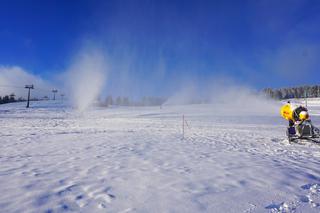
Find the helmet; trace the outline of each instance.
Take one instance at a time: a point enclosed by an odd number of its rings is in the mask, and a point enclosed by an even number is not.
[[[307,111],[301,111],[299,114],[299,119],[303,121],[303,120],[307,120],[309,117],[309,115]]]

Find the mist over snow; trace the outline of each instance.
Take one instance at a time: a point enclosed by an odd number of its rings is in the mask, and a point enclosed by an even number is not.
[[[94,48],[83,48],[80,52],[74,59],[72,64],[69,68],[64,75],[66,79],[64,83],[70,97],[70,101],[74,107],[81,111],[89,107],[98,97],[101,93],[107,78],[107,67],[106,58],[102,52],[98,49]]]
[[[220,105],[220,109],[226,110],[233,111],[233,113],[241,115],[251,114],[260,115],[279,115],[279,103],[274,100],[269,99],[262,94],[255,90],[241,85],[235,85],[231,86],[229,85],[216,90],[212,90],[212,95],[210,101],[211,104]]]
[[[197,102],[199,101],[197,97],[199,97],[197,94],[198,90],[197,92],[198,89],[195,84],[194,84],[190,82],[184,85],[187,85],[183,87],[182,87],[172,94],[167,100],[164,105],[180,105],[189,104],[193,102]]]
[[[66,93],[67,97],[72,105],[81,111],[89,107],[100,95],[105,96],[111,91],[104,91],[105,86],[111,82],[116,85],[115,79],[107,79],[108,74],[112,72],[116,76],[115,70],[111,69],[108,63],[105,55],[100,49],[94,48],[83,48],[74,58],[69,68],[60,75],[64,81],[57,86],[52,83],[17,66],[0,66],[0,85],[2,85],[0,92],[1,97],[13,93],[18,97],[26,97],[27,91],[23,88],[27,84],[34,84],[36,89],[32,91],[32,97],[37,97],[50,96],[52,88],[57,88],[60,93]],[[218,77],[207,81],[193,80],[195,81],[188,80],[181,82],[172,79],[171,81],[164,84],[164,88],[175,82],[181,85],[179,89],[169,91],[165,105],[184,105],[198,103],[208,103],[214,105],[213,108],[216,114],[219,109],[219,113],[250,114],[278,114],[279,104],[274,101],[269,99],[250,87],[225,77],[222,78]],[[136,83],[136,87],[144,86]],[[135,79],[134,82],[140,82]],[[60,87],[63,83],[64,87]]]
[[[218,78],[204,82],[188,82],[176,92],[170,96],[164,105],[178,105],[207,103],[212,105],[212,109],[214,113],[240,115],[247,115],[251,114],[260,115],[277,115],[279,110],[279,103],[266,97],[265,95],[249,86],[240,83],[225,77],[221,78]]]
[[[33,74],[18,66],[0,66],[0,96],[9,95],[13,93],[15,94],[17,98],[22,97],[26,98],[27,92],[24,88],[25,85],[32,84],[36,87],[32,90],[31,97],[35,97],[40,98],[46,95],[50,95],[50,90],[54,87],[53,84],[44,79],[39,76]]]

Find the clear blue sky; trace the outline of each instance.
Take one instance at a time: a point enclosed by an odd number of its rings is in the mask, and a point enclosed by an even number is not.
[[[112,62],[119,65],[112,68],[121,73],[121,64],[128,64],[129,73],[139,79],[143,79],[139,84],[153,84],[158,86],[173,79],[195,78],[200,81],[215,76],[227,76],[257,88],[291,86],[306,84],[320,84],[320,1],[296,0],[229,0],[214,1],[196,0],[192,1],[184,0],[109,0],[103,1],[85,0],[1,0],[0,5],[0,65],[17,65],[48,79],[64,70],[69,65],[70,60],[84,40],[94,41],[98,46],[107,52]],[[121,77],[113,75],[114,81]]]

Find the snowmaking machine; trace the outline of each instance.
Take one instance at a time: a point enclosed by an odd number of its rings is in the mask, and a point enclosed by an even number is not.
[[[289,121],[289,125],[286,132],[289,142],[298,142],[298,140],[302,139],[307,140],[311,140],[309,141],[320,143],[320,133],[319,129],[312,124],[307,108],[302,106],[295,106],[288,102],[288,103],[282,106],[280,112],[283,118]]]

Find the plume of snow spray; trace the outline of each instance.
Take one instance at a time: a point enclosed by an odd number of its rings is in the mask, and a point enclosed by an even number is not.
[[[180,90],[168,99],[165,105],[182,105],[194,103],[199,103],[204,102],[208,103],[212,105],[212,109],[216,114],[225,115],[272,115],[278,115],[279,107],[279,103],[276,102],[267,98],[262,94],[249,87],[236,82],[229,78],[225,77],[226,78],[219,78],[212,80],[197,87],[197,85],[188,83],[184,84],[187,86],[181,88]]]
[[[70,68],[67,72],[67,87],[70,93],[72,103],[78,110],[82,111],[86,109],[96,100],[104,86],[106,79],[106,67],[105,58],[101,51],[94,49],[89,49],[81,52],[76,59]]]

